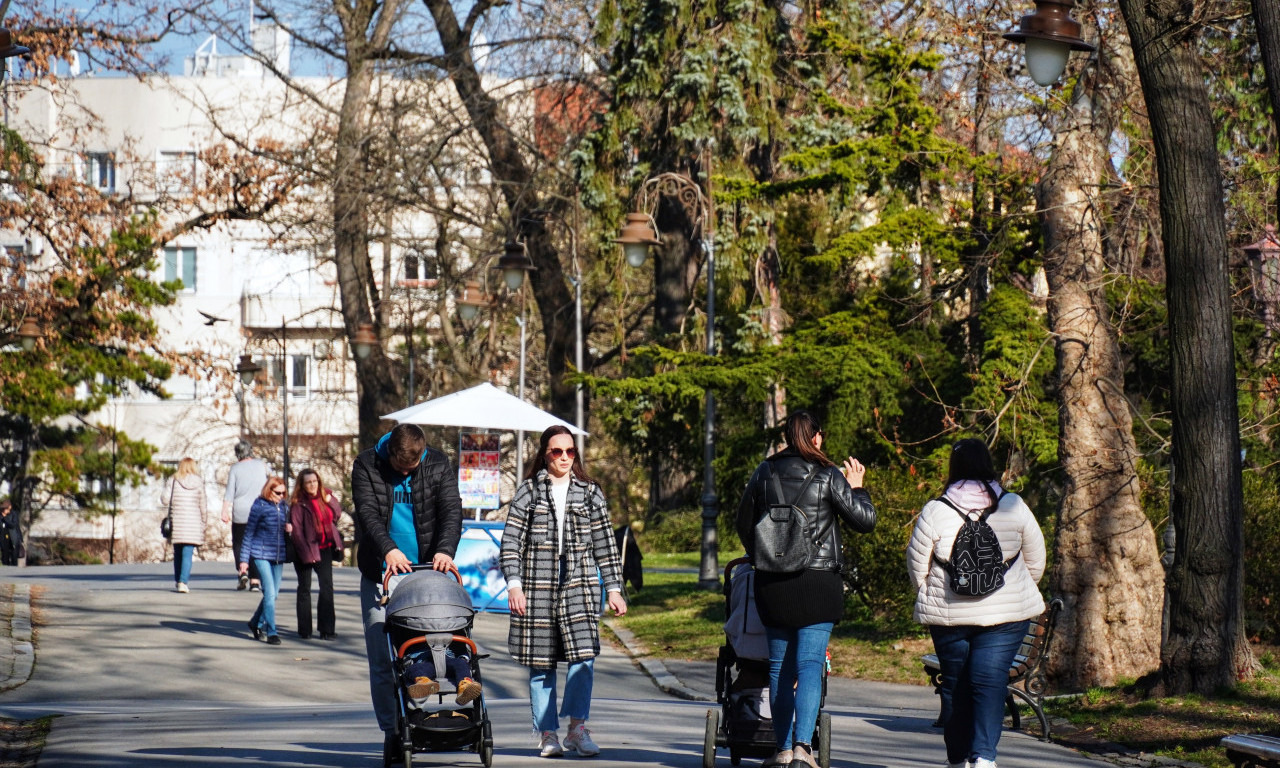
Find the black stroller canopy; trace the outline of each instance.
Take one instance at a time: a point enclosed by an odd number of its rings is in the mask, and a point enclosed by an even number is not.
[[[471,627],[474,611],[470,597],[464,587],[451,575],[433,570],[419,570],[406,575],[392,590],[387,607],[388,620],[395,625],[424,632],[454,632]]]

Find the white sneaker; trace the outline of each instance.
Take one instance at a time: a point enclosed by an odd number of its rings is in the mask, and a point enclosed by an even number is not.
[[[559,757],[563,755],[563,750],[559,741],[556,731],[545,731],[541,733],[539,748],[539,752],[540,756],[545,758],[554,757]]]
[[[600,751],[598,747],[591,738],[590,733],[583,722],[575,726],[571,726],[564,743],[564,749],[571,751],[576,751],[579,757],[593,757],[598,755]]]
[[[997,768],[997,765],[995,761],[984,759],[986,758],[979,758],[972,762],[972,768]]]
[[[182,593],[189,593],[189,586],[185,583],[179,582],[176,587],[177,592]]]

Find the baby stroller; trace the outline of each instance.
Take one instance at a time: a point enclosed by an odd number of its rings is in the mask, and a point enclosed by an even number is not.
[[[412,768],[412,755],[416,752],[475,751],[486,768],[492,765],[493,747],[492,730],[482,693],[466,705],[456,705],[453,695],[458,691],[445,675],[447,652],[468,660],[471,679],[482,684],[479,661],[488,654],[480,654],[470,635],[474,612],[469,595],[463,587],[456,568],[448,574],[432,570],[429,566],[415,566],[412,573],[405,575],[385,599],[387,643],[392,657],[398,702],[397,727],[406,768]],[[414,698],[409,691],[415,680],[409,669],[425,661],[433,661],[440,689],[431,695]],[[384,596],[388,593],[389,574],[384,579]]]
[[[743,757],[769,758],[777,751],[770,710],[768,644],[754,601],[754,570],[748,558],[742,557],[729,562],[725,568],[723,589],[726,599],[725,644],[720,647],[716,667],[716,694],[720,708],[707,710],[704,740],[703,768],[714,768],[717,747],[728,747],[731,765],[738,766]],[[826,668],[824,668],[820,709],[812,746],[820,768],[829,768],[831,720],[829,712],[821,711],[827,691]]]

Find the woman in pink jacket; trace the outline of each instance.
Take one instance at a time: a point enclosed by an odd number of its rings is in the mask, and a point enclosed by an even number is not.
[[[1008,674],[1014,656],[1028,628],[1029,620],[1043,612],[1045,605],[1037,585],[1045,569],[1045,546],[1040,526],[1021,497],[1002,490],[987,445],[978,439],[961,439],[953,447],[944,495],[927,503],[919,514],[907,551],[909,573],[917,593],[914,619],[929,627],[941,668],[944,738],[950,768],[996,768],[997,746],[1001,735]],[[956,536],[966,520],[977,520],[985,509],[995,507],[985,520],[999,541],[1001,561],[1007,564],[1003,586],[981,596],[964,596],[953,591],[948,566]]]

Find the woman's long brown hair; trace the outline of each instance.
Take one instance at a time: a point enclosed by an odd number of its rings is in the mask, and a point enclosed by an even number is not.
[[[809,410],[798,410],[793,412],[788,416],[785,432],[785,437],[788,447],[794,448],[805,460],[826,467],[835,465],[824,452],[813,444],[813,437],[823,430],[817,419]]]
[[[545,429],[540,438],[538,454],[533,458],[525,479],[534,478],[540,470],[545,469],[547,464],[546,456],[550,439],[558,435],[572,435],[569,429],[561,425],[554,425]],[[573,476],[582,481],[588,483],[595,482],[585,471],[580,453],[575,455],[571,469]]]
[[[298,473],[296,477],[295,486],[291,503],[304,504],[314,498],[322,500],[326,499],[328,491],[318,473],[315,469],[307,468]],[[305,490],[306,479],[310,476],[315,476],[319,484],[319,491],[315,497],[309,496]]]

